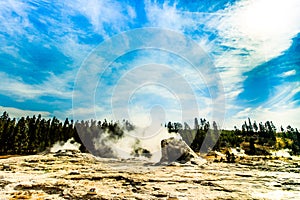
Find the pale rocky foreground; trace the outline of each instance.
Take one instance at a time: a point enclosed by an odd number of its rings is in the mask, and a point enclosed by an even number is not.
[[[175,163],[170,166],[156,166],[145,161],[131,160],[123,160],[96,158],[90,154],[70,152],[53,154],[15,157],[0,160],[0,199],[299,199],[300,195],[300,165],[299,161],[258,161],[254,163],[250,162],[241,164],[217,163],[208,162],[202,165],[184,164]]]

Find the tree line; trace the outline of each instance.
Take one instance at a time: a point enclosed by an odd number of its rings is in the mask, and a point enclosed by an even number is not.
[[[118,140],[124,136],[125,131],[133,131],[135,127],[126,120],[114,122],[92,120],[86,121],[74,121],[67,118],[62,122],[55,117],[48,119],[42,118],[41,115],[29,117],[22,117],[18,119],[9,117],[8,113],[4,112],[0,117],[0,155],[15,154],[23,155],[30,154],[34,154],[48,150],[51,146],[58,141],[65,142],[72,137],[77,142],[81,144],[80,151],[87,152],[86,145],[89,151],[95,155],[111,157],[112,149],[106,143],[107,140]],[[192,129],[187,123],[169,122],[165,125],[169,132],[175,132],[180,134],[182,138],[193,150],[197,152],[201,151],[206,152],[210,150],[220,150],[227,147],[235,147],[248,146],[246,153],[251,154],[259,154],[258,145],[275,149],[287,148],[291,149],[293,154],[300,155],[300,134],[297,128],[288,126],[284,129],[282,126],[278,131],[271,120],[264,123],[251,122],[250,118],[242,124],[241,129],[235,126],[233,130],[223,130],[219,131],[216,122],[211,123],[203,118],[195,118],[194,125]],[[139,145],[135,150],[133,146],[133,155],[139,156],[137,152],[145,151]],[[95,146],[95,140],[101,141]]]
[[[14,118],[10,118],[8,113],[4,112],[0,118],[0,155],[16,154],[21,155],[34,154],[48,150],[58,141],[65,142],[72,137],[76,142],[81,144],[80,150],[83,152],[87,152],[86,147],[82,144],[89,145],[88,149],[94,153],[99,154],[105,150],[109,153],[111,153],[111,149],[109,147],[95,148],[93,141],[105,133],[105,137],[108,139],[115,140],[124,136],[124,129],[131,130],[135,128],[128,121],[124,121],[122,127],[119,122],[108,122],[105,119],[103,122],[94,120],[86,121],[74,121],[67,118],[62,122],[55,117],[48,119],[42,118],[41,115],[29,117],[22,117],[18,119]]]
[[[250,155],[261,154],[266,154],[265,149],[280,150],[278,149],[286,148],[291,149],[291,153],[295,155],[300,155],[300,134],[297,128],[292,128],[289,124],[285,130],[282,126],[278,131],[272,121],[260,122],[258,124],[255,120],[253,123],[249,117],[241,126],[240,130],[236,125],[233,130],[219,130],[215,121],[211,123],[205,119],[201,118],[195,118],[193,129],[186,123],[181,124],[177,122],[173,123],[169,122],[164,126],[168,128],[168,132],[176,132],[180,134],[182,138],[194,151],[199,152],[199,151],[206,152],[210,150],[219,150],[223,148],[234,147],[243,147],[246,149],[246,153]],[[262,148],[255,148],[260,147]]]

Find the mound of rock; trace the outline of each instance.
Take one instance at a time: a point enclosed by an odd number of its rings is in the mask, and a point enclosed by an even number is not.
[[[59,151],[55,152],[53,156],[56,157],[65,156],[72,157],[76,157],[78,153],[79,154],[82,153],[78,150],[72,149],[63,149],[61,150],[57,150]]]
[[[160,162],[161,163],[166,163],[164,162],[170,163],[176,161],[174,162],[185,163],[190,162],[193,164],[203,164],[204,160],[197,155],[182,139],[177,139],[173,137],[170,138],[166,139],[165,139],[161,141],[161,146],[162,156]]]

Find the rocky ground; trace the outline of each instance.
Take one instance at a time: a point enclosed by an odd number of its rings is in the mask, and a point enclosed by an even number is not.
[[[300,162],[293,160],[269,160],[245,161],[238,163],[219,163],[207,162],[202,165],[172,163],[168,166],[155,165],[146,161],[132,160],[123,160],[96,158],[89,154],[71,152],[30,156],[14,157],[0,159],[0,199],[299,199],[300,195]]]

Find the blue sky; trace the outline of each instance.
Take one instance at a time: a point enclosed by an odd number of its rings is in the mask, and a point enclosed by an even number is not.
[[[33,115],[39,113],[46,117],[54,115],[62,119],[68,117],[77,119],[95,117],[101,119],[105,117],[116,119],[125,117],[136,123],[151,123],[151,109],[159,107],[165,111],[161,116],[153,116],[161,119],[179,121],[188,121],[197,116],[213,119],[213,111],[219,114],[218,123],[225,128],[231,128],[235,125],[240,126],[247,117],[260,121],[272,120],[277,126],[289,124],[300,128],[300,49],[299,45],[300,37],[300,0],[246,0],[234,1],[222,0],[210,1],[206,0],[196,1],[152,1],[148,0],[124,1],[96,0],[51,1],[41,0],[10,0],[0,2],[0,42],[1,46],[0,57],[0,112],[6,110],[13,116]],[[172,52],[167,49],[132,49],[119,55],[105,68],[99,66],[110,52],[118,53],[123,51],[122,43],[110,47],[110,38],[117,40],[120,34],[124,36],[134,29],[153,27],[174,32],[174,45],[181,35],[194,41],[204,52],[195,52],[199,59],[209,59],[209,64],[197,67],[201,74],[196,74],[194,69],[186,58],[195,53],[192,49],[188,50],[186,46],[181,47],[189,52]],[[156,39],[133,32],[137,40],[154,41],[154,45],[176,49],[172,42],[167,43],[165,38],[154,35]],[[92,91],[92,97],[87,97],[87,93]]]

